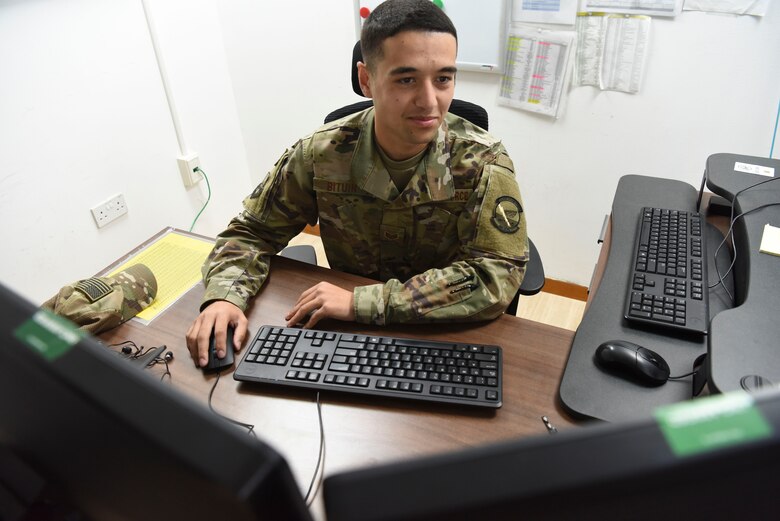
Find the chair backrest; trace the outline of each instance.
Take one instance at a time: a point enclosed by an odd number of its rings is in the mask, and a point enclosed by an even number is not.
[[[459,116],[484,129],[489,130],[488,126],[489,124],[487,111],[482,107],[473,103],[457,99],[453,99],[449,108],[449,112]],[[351,82],[353,91],[361,97],[365,97],[361,89],[359,84],[357,63],[363,61],[363,59],[359,40],[353,48],[350,67],[351,75]],[[342,107],[334,111],[327,115],[324,121],[326,123],[373,106],[373,101],[367,100]]]

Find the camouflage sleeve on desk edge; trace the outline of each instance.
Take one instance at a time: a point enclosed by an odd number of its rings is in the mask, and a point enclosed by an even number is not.
[[[258,292],[268,275],[270,257],[283,249],[292,237],[298,234],[308,222],[312,225],[316,220],[316,202],[313,195],[311,165],[304,142],[300,140],[292,149],[285,152],[265,179],[244,202],[244,211],[232,220],[226,230],[219,234],[214,248],[208,257],[202,269],[206,290],[201,308],[213,300],[226,300],[245,310],[251,298]]]
[[[473,211],[464,211],[459,227],[459,234],[463,243],[461,259],[444,268],[431,269],[404,282],[394,279],[382,284],[358,287],[353,291],[355,316],[358,322],[378,324],[448,321],[472,321],[492,319],[502,314],[517,292],[524,276],[528,253],[526,224],[519,191],[509,159],[505,155],[500,165],[486,165],[483,177],[470,205]],[[496,212],[498,201],[507,197],[515,200],[521,210],[511,232],[502,232],[493,222],[497,216],[507,218]]]

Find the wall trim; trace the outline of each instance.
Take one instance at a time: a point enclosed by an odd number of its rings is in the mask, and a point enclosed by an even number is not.
[[[588,297],[588,289],[587,287],[568,282],[556,280],[556,279],[545,278],[545,283],[542,290],[544,292],[564,297],[582,301],[587,301]]]

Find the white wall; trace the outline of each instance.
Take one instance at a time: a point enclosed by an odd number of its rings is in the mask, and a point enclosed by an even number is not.
[[[0,0],[0,224],[4,255],[0,255],[0,281],[40,303],[66,283],[92,275],[127,252],[132,247],[168,225],[187,229],[207,198],[205,182],[187,191],[183,186],[176,165],[178,147],[140,0]],[[199,153],[213,189],[212,199],[194,231],[214,236],[240,208],[240,200],[252,188],[214,1],[204,0],[151,1],[188,148]],[[90,208],[119,192],[124,193],[130,213],[100,230],[95,227]]]
[[[356,41],[352,1],[302,0],[295,2],[259,2],[255,0],[232,0],[218,3],[223,29],[225,47],[253,180],[259,182],[287,148],[319,126],[328,113],[340,107],[363,99],[354,94],[350,85],[350,62],[353,46]]]
[[[182,186],[174,159],[180,154],[139,0],[0,0],[0,220],[5,254],[0,255],[0,280],[39,302],[66,283],[90,275],[125,253],[129,248],[168,225],[187,229],[206,198],[205,182],[188,191]],[[653,19],[651,53],[641,94],[633,95],[580,88],[571,91],[565,115],[557,121],[497,105],[498,76],[463,72],[458,79],[457,97],[485,105],[491,116],[491,132],[503,139],[516,164],[532,236],[541,251],[549,277],[587,285],[597,254],[596,238],[621,174],[636,173],[677,178],[697,185],[707,156],[718,151],[768,156],[780,86],[780,7],[775,1],[764,20],[684,13],[676,21]],[[329,110],[358,100],[349,87],[349,58],[355,38],[352,1],[300,0],[296,3],[241,0],[149,0],[188,148],[199,153],[214,194],[195,231],[214,236],[240,208],[240,203],[288,145],[315,128]],[[130,214],[98,231],[88,209],[118,192],[125,193]]]

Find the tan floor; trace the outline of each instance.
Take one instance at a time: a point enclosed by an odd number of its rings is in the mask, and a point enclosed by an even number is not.
[[[528,297],[523,296],[520,300],[517,316],[531,320],[571,330],[576,330],[582,318],[585,307],[585,302],[548,293],[543,291],[536,295]],[[321,266],[329,267],[326,258],[320,237],[303,233],[291,240],[290,245],[308,244],[313,246],[317,252],[318,262]]]

